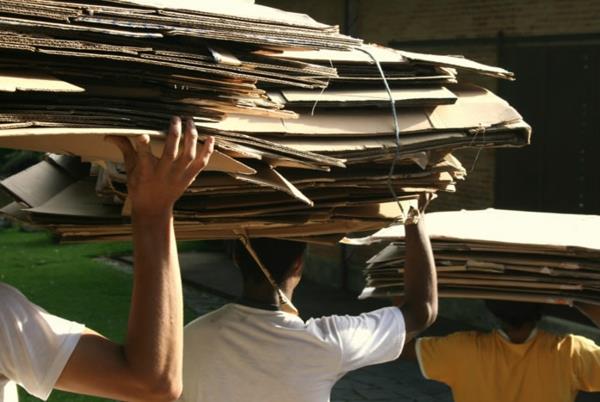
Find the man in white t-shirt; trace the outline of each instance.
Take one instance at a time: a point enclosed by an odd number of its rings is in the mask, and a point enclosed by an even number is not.
[[[173,118],[160,160],[152,155],[148,136],[141,136],[135,140],[135,146],[126,138],[108,138],[123,152],[128,175],[128,192],[132,206],[132,216],[134,251],[134,282],[127,335],[123,345],[116,344],[82,325],[53,316],[31,302],[13,287],[0,283],[0,402],[17,402],[17,383],[31,394],[45,400],[54,388],[84,394],[129,401],[173,401],[181,394],[181,378],[183,331],[181,281],[173,225],[173,204],[208,162],[213,149],[214,139],[206,140],[201,152],[196,153],[197,133],[192,121],[186,121],[185,133],[181,141],[182,124],[180,118]]]
[[[437,301],[435,267],[430,245],[422,218],[416,223],[407,225],[406,244],[405,296],[402,306],[384,308],[357,316],[332,316],[304,321],[295,315],[282,311],[281,300],[285,301],[259,268],[254,259],[240,243],[234,257],[244,276],[244,296],[237,303],[229,304],[190,323],[185,329],[184,340],[183,402],[329,402],[332,387],[345,373],[366,366],[390,361],[398,358],[405,343],[433,322],[437,313]],[[285,296],[291,301],[294,289],[300,281],[305,244],[271,239],[253,239],[251,247]]]

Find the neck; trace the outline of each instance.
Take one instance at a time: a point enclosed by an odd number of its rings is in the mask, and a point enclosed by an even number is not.
[[[505,326],[503,329],[506,334],[507,334],[509,338],[512,343],[520,344],[525,342],[528,340],[532,333],[536,328],[536,323],[527,323],[520,327],[517,328]]]
[[[245,283],[242,296],[245,299],[252,302],[265,304],[279,306],[280,302],[278,293],[269,283],[255,284],[251,284]],[[284,284],[281,289],[288,299],[292,301],[293,290],[287,289]]]

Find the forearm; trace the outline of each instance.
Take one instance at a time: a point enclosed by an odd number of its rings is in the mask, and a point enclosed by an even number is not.
[[[182,360],[183,307],[180,272],[171,210],[167,209],[161,213],[153,215],[135,215],[134,208],[133,225],[134,257],[134,283],[128,329],[125,345],[125,355],[131,370],[139,375],[142,381],[156,381],[157,386],[173,387],[180,388]],[[168,393],[171,390],[162,390]]]
[[[144,402],[159,401],[171,401],[177,399],[181,391],[182,343],[182,302],[180,277],[171,215],[167,213],[159,216],[134,216],[134,283],[127,336],[124,345],[119,345],[88,329],[83,335],[57,382],[56,387],[67,391],[113,399]]]
[[[409,310],[414,318],[414,327],[421,328],[430,325],[437,315],[437,281],[436,277],[435,264],[430,242],[425,229],[425,223],[422,217],[417,224],[406,226],[406,253],[404,275],[404,286],[403,311]]]

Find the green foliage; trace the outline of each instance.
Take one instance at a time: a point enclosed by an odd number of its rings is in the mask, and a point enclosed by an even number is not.
[[[13,201],[12,197],[11,197],[6,193],[0,189],[0,208],[3,207]]]
[[[43,158],[43,154],[29,151],[21,151],[4,149],[0,149],[0,176],[8,176],[17,173],[38,162]]]
[[[132,253],[130,243],[104,243],[94,244],[60,245],[53,243],[49,234],[44,232],[24,233],[14,229],[0,231],[0,280],[17,288],[35,303],[41,306],[53,314],[82,323],[117,342],[122,342],[126,332],[132,281],[131,275],[117,270],[95,259],[95,257],[128,254]],[[105,401],[104,399],[81,396],[55,391],[50,398],[49,402],[90,402]],[[40,401],[21,390],[21,401],[29,402]],[[185,316],[188,320],[194,316],[187,311]]]

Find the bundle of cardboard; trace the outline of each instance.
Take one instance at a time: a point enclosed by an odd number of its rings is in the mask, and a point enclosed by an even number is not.
[[[467,174],[451,152],[462,147],[522,146],[529,143],[531,129],[514,109],[491,92],[459,80],[459,70],[513,80],[511,72],[458,57],[410,53],[372,45],[340,34],[337,27],[321,24],[306,16],[257,5],[245,0],[207,1],[114,0],[74,2],[35,0],[23,5],[13,0],[0,0],[0,104],[0,146],[76,156],[94,165],[84,176],[70,172],[75,162],[53,157],[1,185],[15,197],[15,203],[4,209],[5,214],[49,227],[65,240],[123,239],[129,236],[126,179],[118,149],[103,139],[107,135],[133,136],[149,134],[155,155],[161,152],[170,115],[193,116],[202,139],[209,135],[216,137],[216,151],[206,170],[175,207],[179,238],[197,239],[238,237],[240,231],[250,235],[330,242],[346,233],[378,229],[401,219],[421,192],[455,191],[455,183]],[[14,189],[32,186],[30,181],[62,184],[46,186],[32,199]]]
[[[438,275],[439,293],[440,297],[451,297],[507,300],[571,305],[575,302],[586,302],[600,305],[600,241],[597,234],[600,223],[600,216],[531,212],[487,209],[479,211],[442,212],[427,214],[426,223],[432,242]],[[367,284],[361,295],[362,298],[402,295],[404,287],[403,278],[406,245],[404,227],[400,225],[386,228],[367,238],[345,239],[346,243],[357,245],[391,242],[383,250],[369,260],[365,273]]]

